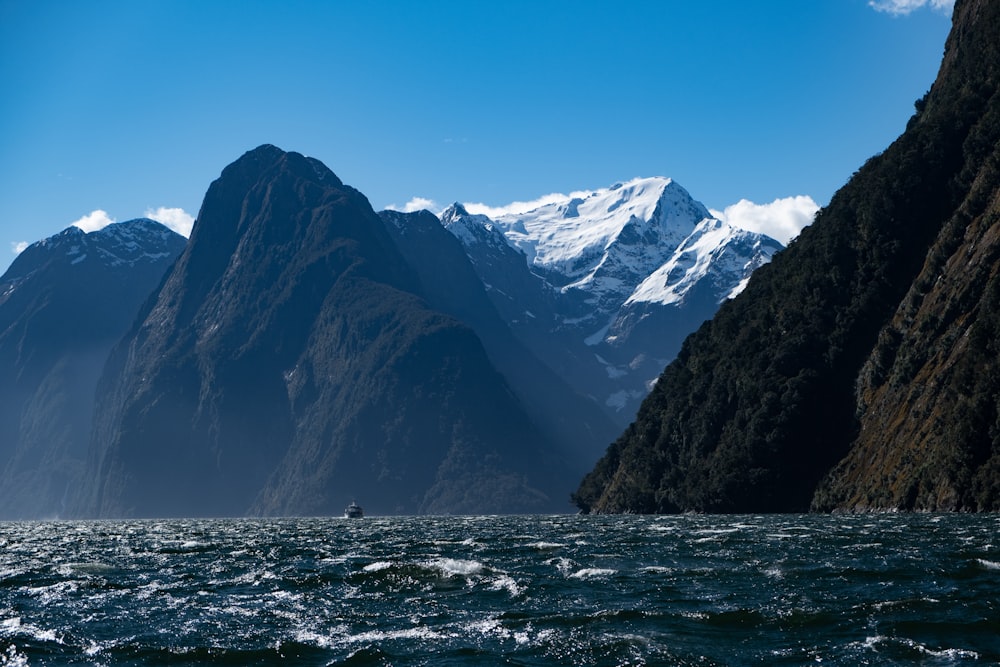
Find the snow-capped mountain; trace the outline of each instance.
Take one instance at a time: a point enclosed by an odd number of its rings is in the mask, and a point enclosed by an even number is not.
[[[602,270],[610,262],[625,270],[639,270],[655,257],[656,248],[675,247],[690,233],[697,222],[711,215],[680,186],[667,178],[643,178],[596,191],[575,193],[562,201],[553,201],[530,211],[499,216],[496,223],[513,245],[524,252],[530,264],[571,281],[565,288],[581,287],[602,282]],[[640,249],[640,255],[633,258],[618,252],[623,245]]]
[[[73,225],[57,234],[32,244],[22,252],[11,266],[5,277],[23,276],[36,269],[40,262],[57,262],[78,265],[89,260],[98,262],[106,267],[118,267],[129,268],[141,263],[148,264],[157,264],[167,257],[176,256],[184,244],[183,238],[160,223],[146,218],[141,218],[119,223],[110,224],[97,231],[87,232]]]
[[[681,186],[667,177],[639,178],[607,188],[546,197],[545,203],[529,210],[503,210],[492,217],[472,213],[456,203],[441,214],[442,224],[461,241],[498,309],[519,336],[569,380],[582,387],[627,423],[666,363],[675,356],[684,337],[713,315],[720,304],[743,289],[751,273],[783,246],[770,237],[739,229],[714,217]]]

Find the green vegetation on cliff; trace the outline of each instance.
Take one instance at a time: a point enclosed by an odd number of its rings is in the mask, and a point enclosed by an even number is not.
[[[749,511],[799,511],[809,509],[913,507],[979,509],[996,507],[1000,477],[997,362],[997,297],[998,147],[1000,143],[1000,2],[959,1],[940,74],[903,133],[885,152],[868,160],[792,245],[755,273],[746,290],[686,341],[677,359],[666,368],[635,420],[581,484],[572,498],[583,510],[603,512]],[[902,451],[908,440],[895,436],[935,422],[948,436]],[[946,399],[934,402],[940,413],[915,411],[928,387],[938,387]],[[951,350],[961,338],[963,351],[945,366],[933,345]],[[894,405],[876,393],[885,387],[896,387]],[[894,475],[907,478],[895,481],[902,494],[884,492]],[[938,281],[948,278],[955,289],[943,290]]]

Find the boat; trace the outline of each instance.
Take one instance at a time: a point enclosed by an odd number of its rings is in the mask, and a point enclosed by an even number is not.
[[[354,501],[344,510],[344,518],[363,518],[364,515],[362,507],[358,505]]]

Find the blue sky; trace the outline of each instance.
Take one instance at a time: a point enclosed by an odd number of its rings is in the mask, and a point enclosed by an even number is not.
[[[99,210],[119,222],[165,208],[196,214],[205,191],[224,166],[258,144],[271,143],[316,157],[368,196],[376,210],[422,198],[438,203],[475,202],[496,206],[558,192],[598,188],[638,176],[671,176],[707,206],[719,210],[745,199],[761,203],[805,194],[822,205],[869,156],[883,149],[898,135],[935,76],[950,25],[950,3],[943,0],[669,0],[626,2],[540,0],[491,3],[438,1],[142,1],[0,0],[0,270],[6,269],[18,245],[46,237]]]

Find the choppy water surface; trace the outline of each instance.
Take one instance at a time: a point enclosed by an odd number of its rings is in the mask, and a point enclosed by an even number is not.
[[[0,523],[0,665],[140,664],[531,665],[955,664],[1000,662],[1000,517],[993,515],[781,516],[376,518],[344,519]]]

